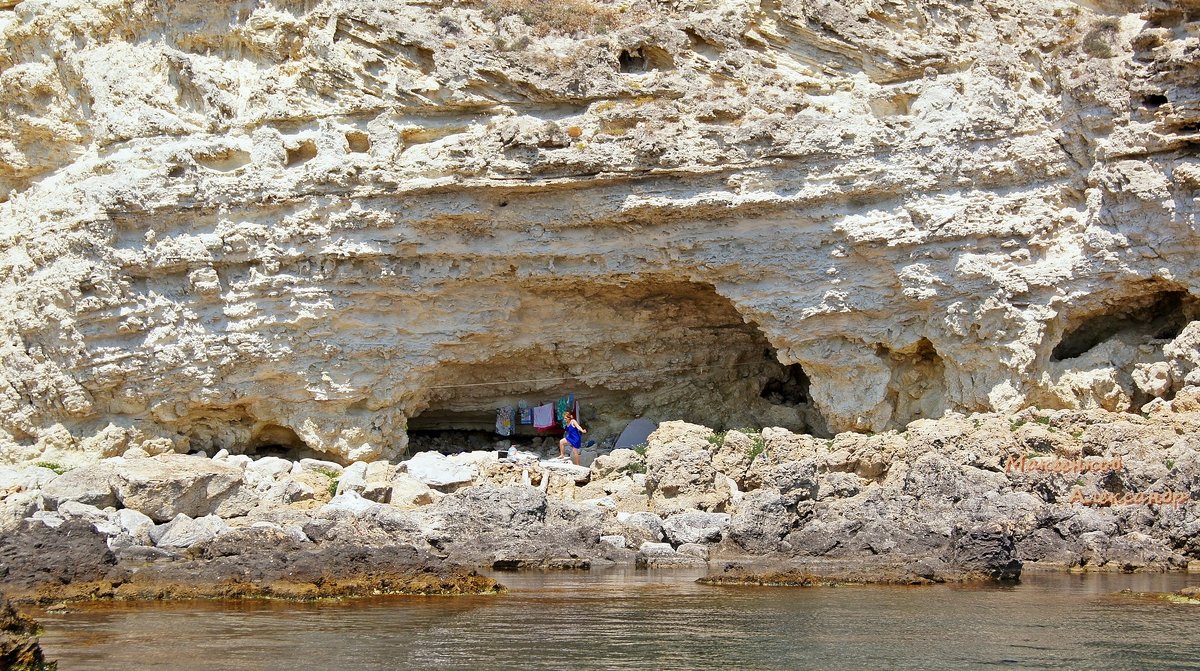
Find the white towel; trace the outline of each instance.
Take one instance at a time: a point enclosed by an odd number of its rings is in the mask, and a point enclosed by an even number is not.
[[[546,404],[533,408],[534,419],[533,423],[535,428],[540,429],[551,428],[555,426],[554,415],[554,404]]]

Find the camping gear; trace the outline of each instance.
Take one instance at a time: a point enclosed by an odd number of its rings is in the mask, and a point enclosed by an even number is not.
[[[637,418],[629,423],[620,434],[615,444],[613,449],[628,449],[646,443],[649,436],[652,433],[658,428],[658,424],[646,418]]]

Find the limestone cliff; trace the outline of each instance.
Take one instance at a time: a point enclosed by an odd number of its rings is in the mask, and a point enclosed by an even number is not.
[[[774,425],[821,433],[883,430],[950,410],[1010,412],[1026,405],[1134,411],[1199,380],[1196,201],[1200,180],[1200,1],[1026,0],[744,0],[617,3],[521,0],[0,0],[0,456],[14,462],[46,455],[66,461],[139,447],[151,452],[222,447],[238,452],[269,444],[328,453],[343,461],[394,456],[405,448],[410,419],[450,428],[504,402],[573,390],[591,401],[603,426],[640,414],[723,425]]]

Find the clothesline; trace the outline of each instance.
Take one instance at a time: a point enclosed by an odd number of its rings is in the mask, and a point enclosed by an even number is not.
[[[570,380],[579,380],[584,377],[610,377],[614,375],[621,376],[635,374],[645,374],[691,370],[706,368],[717,368],[721,366],[702,365],[700,366],[686,366],[636,371],[627,371],[623,373],[595,373],[561,377],[474,383],[468,383],[445,385],[437,385],[426,387],[428,389],[442,389],[520,384],[551,382],[558,382]],[[737,368],[762,365],[763,362],[750,362],[725,366],[725,368]]]

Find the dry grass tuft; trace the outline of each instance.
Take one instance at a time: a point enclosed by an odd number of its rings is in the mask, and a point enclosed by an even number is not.
[[[598,4],[589,0],[468,0],[463,4],[479,8],[485,17],[492,21],[498,21],[510,16],[517,16],[539,36],[557,33],[568,35],[605,33],[618,26],[620,13],[610,6]]]

